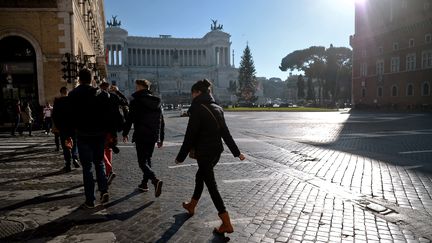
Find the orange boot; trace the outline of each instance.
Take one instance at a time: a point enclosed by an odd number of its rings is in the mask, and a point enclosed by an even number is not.
[[[225,213],[218,214],[222,222],[221,226],[219,228],[215,228],[214,230],[215,232],[220,234],[229,233],[233,233],[233,226],[232,226],[228,212],[223,212]]]
[[[183,208],[185,208],[188,212],[190,216],[194,215],[195,211],[195,208],[198,202],[199,201],[192,198],[190,202],[183,202]]]

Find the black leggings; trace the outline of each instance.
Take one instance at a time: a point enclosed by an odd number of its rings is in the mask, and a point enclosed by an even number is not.
[[[204,183],[206,185],[212,200],[219,214],[226,212],[225,206],[221,196],[218,190],[215,178],[213,169],[220,159],[220,155],[215,155],[217,156],[200,158],[197,159],[198,165],[198,170],[196,174],[195,183],[195,187],[194,192],[192,198],[196,200],[199,200],[202,194],[204,187]]]

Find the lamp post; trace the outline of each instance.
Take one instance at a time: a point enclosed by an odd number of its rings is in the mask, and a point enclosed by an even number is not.
[[[62,70],[63,74],[62,78],[68,82],[69,83],[71,83],[76,79],[77,75],[77,64],[78,64],[75,56],[74,56],[69,53],[65,53],[63,60],[61,63],[63,66]]]

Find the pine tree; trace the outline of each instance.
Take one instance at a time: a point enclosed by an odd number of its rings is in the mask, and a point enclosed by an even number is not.
[[[307,84],[307,100],[314,100],[315,98],[315,93],[313,85],[313,82],[311,77],[308,77]]]
[[[239,92],[237,95],[239,102],[243,102],[249,104],[251,104],[256,101],[258,97],[255,96],[256,88],[257,83],[255,74],[257,73],[255,69],[254,64],[249,46],[247,45],[245,49],[240,63],[238,80],[239,84]]]
[[[299,75],[298,77],[297,84],[297,90],[298,88],[297,93],[298,99],[303,99],[305,96],[304,88],[305,88],[304,80],[303,75]]]

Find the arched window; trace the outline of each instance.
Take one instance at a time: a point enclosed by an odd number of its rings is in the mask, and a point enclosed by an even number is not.
[[[407,96],[413,96],[414,94],[413,85],[412,84],[408,84],[407,87]]]
[[[382,87],[378,87],[377,93],[378,97],[382,97],[383,95],[383,88]]]
[[[422,96],[429,96],[430,94],[430,87],[429,82],[424,82],[422,86]]]
[[[397,86],[392,86],[391,93],[393,97],[399,96],[398,95],[398,90]]]

